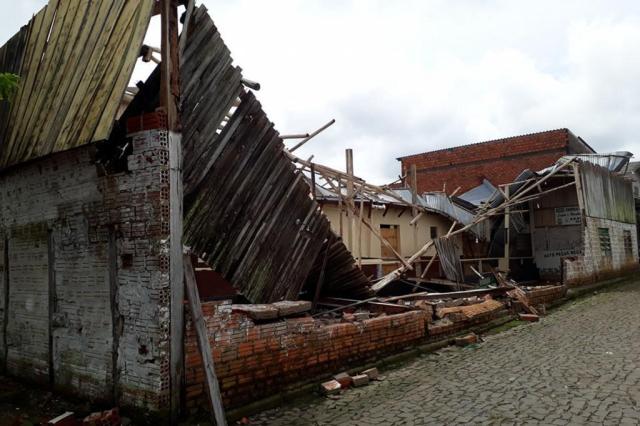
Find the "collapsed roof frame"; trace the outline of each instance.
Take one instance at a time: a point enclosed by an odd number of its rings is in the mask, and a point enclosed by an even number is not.
[[[443,238],[447,239],[466,231],[475,225],[495,216],[508,212],[509,208],[541,197],[547,194],[576,184],[578,178],[575,169],[573,171],[574,181],[560,186],[543,191],[540,185],[567,168],[576,161],[576,156],[572,156],[558,163],[546,174],[539,179],[529,179],[513,194],[504,193],[504,201],[499,205],[495,207],[487,207],[477,215],[475,220],[471,223],[457,230],[451,229]],[[411,270],[404,265],[388,274],[372,286],[372,290],[378,292],[384,288],[390,283],[401,277],[406,271]],[[419,250],[406,261],[411,265],[415,262],[435,244],[434,241],[429,241]],[[537,187],[538,193],[524,197]],[[423,273],[423,278],[428,270],[427,268]],[[513,184],[506,184],[509,186]]]

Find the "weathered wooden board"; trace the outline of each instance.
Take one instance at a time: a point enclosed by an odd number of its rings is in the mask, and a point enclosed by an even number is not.
[[[20,76],[20,84],[10,103],[4,100],[0,106],[0,169],[35,158],[108,138],[122,97],[132,73],[151,16],[154,0],[50,0],[49,4],[0,49],[0,72],[11,72]]]
[[[190,17],[187,39],[182,41],[181,70],[182,116],[184,160],[184,243],[235,286],[253,303],[269,303],[285,299],[296,299],[313,269],[321,263],[325,253],[322,249],[331,232],[329,222],[310,195],[309,185],[284,153],[282,140],[253,94],[243,90],[240,69],[232,65],[232,59],[205,7],[201,5]],[[334,290],[340,286],[359,295],[367,292],[368,280],[356,266],[353,258],[341,242],[332,246],[325,274],[326,288]]]

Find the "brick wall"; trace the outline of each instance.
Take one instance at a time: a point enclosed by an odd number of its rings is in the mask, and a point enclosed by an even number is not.
[[[525,290],[528,304],[535,307],[541,305],[548,305],[556,301],[561,299],[566,295],[567,287],[563,285],[559,285],[555,286],[545,286],[538,288],[533,288]]]
[[[565,283],[570,286],[575,286],[621,275],[638,270],[638,245],[636,224],[630,224],[599,218],[586,217],[584,231],[584,255],[565,259],[563,263]],[[600,242],[599,228],[605,228],[609,230],[609,234],[611,246],[611,257],[604,252]],[[631,256],[625,251],[624,240],[624,231],[628,231],[631,236]]]
[[[400,158],[403,176],[407,173],[412,164],[416,164],[418,173],[418,188],[420,192],[442,190],[444,182],[449,193],[460,185],[462,193],[480,184],[485,177],[495,185],[511,182],[523,169],[539,170],[552,164],[559,158],[568,153],[592,152],[590,148],[573,135],[567,128],[484,142],[423,153]]]
[[[8,265],[5,265],[4,244],[0,243],[0,366],[6,365],[9,374],[44,383],[52,381],[57,388],[77,393],[90,399],[112,399],[114,388],[122,404],[156,409],[165,407],[168,400],[169,300],[168,252],[168,152],[166,131],[149,131],[132,134],[133,153],[128,159],[129,171],[107,176],[94,161],[94,146],[87,146],[61,153],[7,170],[0,174],[0,241],[8,240]],[[7,268],[9,301],[3,296],[7,287],[5,275]],[[7,323],[3,320],[8,306]]]
[[[402,349],[424,337],[427,314],[423,311],[412,311],[407,313],[378,317],[358,322],[324,325],[311,319],[290,319],[280,322],[258,325],[240,314],[231,312],[231,305],[227,302],[205,302],[203,308],[224,403],[227,408],[235,407],[275,393],[288,384],[330,373],[336,373],[348,366],[367,359]],[[197,347],[194,330],[188,320],[185,343],[186,383],[187,406],[191,409],[206,406],[206,397],[201,359]]]

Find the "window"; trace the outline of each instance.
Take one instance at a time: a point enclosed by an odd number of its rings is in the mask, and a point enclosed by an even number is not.
[[[438,230],[436,226],[431,226],[430,229],[430,238],[433,240],[437,238],[438,238]]]
[[[610,237],[609,228],[598,228],[598,234],[600,245],[601,251],[603,256],[611,258],[612,254]]]
[[[627,230],[623,230],[623,244],[625,255],[627,259],[628,260],[633,258],[633,247],[632,236],[631,231]]]

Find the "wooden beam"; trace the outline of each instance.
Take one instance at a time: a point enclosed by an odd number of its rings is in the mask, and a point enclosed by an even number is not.
[[[509,266],[510,260],[510,217],[511,219],[510,206],[506,205],[504,212],[504,252],[502,262],[502,271],[508,272],[510,268]],[[510,191],[510,187],[506,186],[504,190],[505,199],[509,200]]]
[[[573,175],[576,187],[576,190],[579,208],[580,208],[582,225],[584,227],[586,227],[586,211],[583,191],[580,173],[578,164],[573,164]]]
[[[298,149],[320,133],[335,123],[335,119],[332,119],[327,123],[317,130],[313,132],[307,137],[294,146],[288,151],[291,152],[291,153]]]
[[[384,298],[380,298],[381,301],[390,302],[410,299],[429,300],[436,300],[450,298],[464,298],[477,296],[479,297],[487,295],[491,295],[493,296],[506,294],[509,290],[513,289],[510,287],[495,287],[497,288],[483,289],[469,290],[441,293],[432,293],[424,292]]]
[[[183,203],[182,154],[181,135],[168,131],[169,155],[169,217],[170,233],[169,237],[170,295],[170,337],[171,349],[170,354],[171,398],[171,415],[172,421],[177,421],[181,407],[181,396],[183,376],[184,356],[183,352],[184,344],[184,274],[182,237],[183,239]]]
[[[364,196],[360,196],[360,201],[358,229],[358,266],[361,270],[362,266],[362,242],[363,220],[364,200]]]
[[[327,240],[327,246],[324,253],[321,269],[319,276],[318,281],[316,285],[314,297],[312,304],[312,310],[315,310],[319,299],[321,294],[321,290],[324,283],[324,279],[326,267],[329,255],[330,249],[335,239],[334,235],[331,230],[329,236]]]
[[[311,173],[311,189],[312,199],[315,201],[317,198],[316,177],[315,168],[314,168],[312,164],[310,175]]]
[[[306,133],[302,134],[293,134],[281,135],[280,138],[284,140],[291,139],[303,139],[309,137],[310,135],[309,133]]]
[[[417,168],[416,164],[411,164],[410,170],[411,174],[411,182],[412,208],[412,215],[413,218],[411,222],[409,223],[413,225],[413,249],[417,248],[419,243],[418,230],[418,226],[417,222],[412,221],[419,216],[419,211],[417,207],[418,201],[418,191],[417,172]],[[421,276],[421,272],[422,266],[418,263],[416,266],[416,276]]]
[[[169,131],[179,129],[178,107],[177,109],[179,97],[179,70],[178,47],[178,27],[177,6],[170,0],[161,0],[161,41],[162,61],[160,65],[161,69],[160,100],[160,107],[166,112]]]
[[[420,278],[424,279],[425,278],[427,273],[437,257],[437,251],[436,254],[433,255],[429,261],[425,269],[422,273],[420,277]]]
[[[348,176],[346,188],[347,191],[346,196],[347,202],[349,205],[353,204],[354,196],[354,186],[353,177],[354,173],[353,166],[353,153],[352,149],[346,149],[345,151],[347,176]],[[353,244],[353,212],[351,209],[347,209],[347,247],[352,253],[354,249]]]
[[[227,424],[221,397],[219,383],[216,375],[212,352],[204,319],[194,271],[189,254],[184,254],[183,261],[185,266],[184,271],[184,275],[192,321],[196,334],[198,346],[202,359],[202,364],[205,371],[205,379],[207,391],[213,415],[218,426],[226,426]]]

